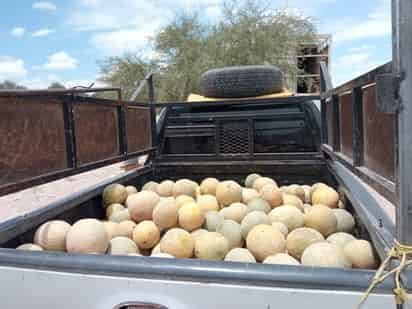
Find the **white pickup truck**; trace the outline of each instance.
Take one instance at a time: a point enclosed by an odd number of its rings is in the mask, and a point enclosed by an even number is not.
[[[32,241],[35,229],[47,220],[59,218],[70,222],[87,217],[104,218],[101,195],[105,186],[111,183],[133,184],[138,187],[150,180],[189,178],[197,180],[212,176],[242,181],[249,172],[260,172],[276,179],[280,184],[325,182],[337,187],[347,206],[354,214],[359,235],[371,241],[378,257],[383,261],[396,239],[405,244],[412,245],[412,191],[410,187],[412,180],[412,35],[412,2],[408,0],[393,0],[394,60],[337,88],[332,88],[327,71],[322,65],[322,93],[318,96],[302,96],[195,103],[154,103],[152,78],[148,77],[150,103],[142,103],[97,99],[80,95],[84,92],[116,89],[36,91],[0,91],[0,133],[5,142],[0,144],[0,193],[5,194],[65,176],[144,154],[150,154],[143,166],[103,181],[91,189],[84,190],[26,215],[17,217],[0,224],[0,308],[106,308],[110,309],[153,308],[337,308],[354,308],[374,277],[374,270],[346,269],[205,261],[192,259],[167,259],[147,257],[72,254],[53,252],[35,252],[14,250],[20,244]],[[406,304],[397,304],[393,293],[394,279],[390,277],[377,286],[364,304],[364,308],[401,308]],[[412,272],[406,269],[401,276],[406,289],[411,284]],[[16,119],[24,119],[26,127],[17,126]],[[321,100],[321,113],[313,102]],[[163,109],[155,121],[155,108]],[[8,136],[8,132],[13,132],[13,143]],[[33,143],[39,139],[46,143]]]

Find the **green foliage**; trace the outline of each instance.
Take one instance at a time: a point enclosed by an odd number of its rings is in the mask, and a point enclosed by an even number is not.
[[[66,89],[65,86],[58,82],[53,82],[53,83],[49,85],[48,89]]]
[[[153,39],[153,56],[149,61],[147,56],[141,55],[128,55],[106,59],[101,64],[102,81],[110,85],[122,87],[124,98],[128,99],[136,86],[136,81],[142,80],[146,74],[152,70],[157,70],[155,88],[156,100],[163,101],[185,100],[190,92],[199,92],[198,85],[201,74],[209,69],[226,66],[239,65],[273,64],[278,66],[285,74],[285,84],[290,87],[296,80],[297,69],[294,56],[300,42],[313,40],[316,32],[311,19],[290,14],[283,10],[272,10],[260,1],[255,0],[235,1],[225,1],[222,7],[222,19],[212,24],[207,24],[201,21],[200,14],[184,12],[176,16],[174,20],[162,28]],[[147,92],[140,95],[140,99],[146,98]]]
[[[23,86],[19,85],[14,82],[7,80],[3,81],[5,82],[0,83],[0,89],[14,89],[12,90],[19,89],[27,89]]]

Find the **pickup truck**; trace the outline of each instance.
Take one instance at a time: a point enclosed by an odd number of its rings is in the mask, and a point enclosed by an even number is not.
[[[228,100],[212,102],[155,102],[152,75],[145,80],[149,87],[149,102],[123,101],[117,88],[78,89],[45,91],[0,91],[0,133],[5,142],[0,145],[0,195],[116,162],[147,155],[144,164],[33,212],[0,223],[0,276],[3,282],[0,294],[0,308],[172,308],[298,308],[305,307],[328,308],[354,308],[373,279],[376,271],[365,270],[204,261],[192,259],[167,259],[147,257],[72,254],[52,252],[34,252],[14,250],[18,245],[32,240],[35,229],[47,220],[62,219],[72,222],[85,217],[104,218],[101,193],[109,183],[131,184],[140,187],[149,180],[189,178],[198,181],[206,177],[244,181],[245,176],[254,171],[272,177],[280,184],[310,184],[321,181],[338,189],[347,207],[355,215],[357,230],[363,238],[371,241],[378,257],[384,261],[396,238],[403,244],[412,244],[410,213],[411,198],[410,181],[412,177],[411,136],[404,133],[411,132],[412,87],[412,42],[408,35],[412,5],[407,0],[399,0],[394,7],[394,60],[338,87],[332,88],[326,67],[321,64],[322,80],[321,94],[312,96],[299,95],[268,99]],[[402,308],[404,304],[396,302],[393,293],[394,283],[390,277],[379,284],[364,304],[364,308]],[[118,100],[96,99],[82,94],[96,91],[118,91]],[[407,269],[402,272],[402,286],[410,287],[412,272]],[[156,110],[161,112],[156,122]]]

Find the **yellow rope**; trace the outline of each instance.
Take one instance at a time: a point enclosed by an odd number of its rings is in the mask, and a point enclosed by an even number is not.
[[[393,291],[395,295],[396,303],[399,304],[404,304],[406,300],[407,296],[407,292],[403,285],[401,281],[401,274],[404,268],[412,264],[412,261],[407,261],[407,256],[412,254],[412,246],[404,245],[395,240],[393,248],[389,251],[387,256],[380,266],[376,272],[374,277],[370,285],[363,295],[361,299],[355,309],[360,309],[362,305],[367,299],[372,292],[378,284],[384,281],[388,276],[394,275],[395,279],[395,287]],[[389,263],[393,259],[399,259],[400,263],[398,266],[384,274],[384,272]]]

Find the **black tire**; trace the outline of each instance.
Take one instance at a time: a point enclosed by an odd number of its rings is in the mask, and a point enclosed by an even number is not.
[[[206,72],[201,76],[200,85],[200,90],[202,95],[207,97],[224,98],[234,98],[251,97],[281,92],[283,91],[283,73],[275,66],[261,65],[259,66],[240,66],[228,67],[210,70]]]

